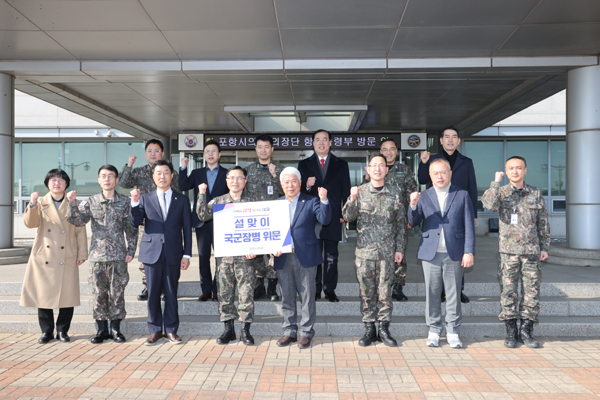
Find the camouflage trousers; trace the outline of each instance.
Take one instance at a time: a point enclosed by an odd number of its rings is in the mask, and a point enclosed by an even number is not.
[[[89,278],[89,282],[94,297],[93,312],[93,316],[94,320],[107,320],[124,319],[126,315],[124,293],[129,280],[129,275],[126,261],[110,261],[108,262],[90,262],[91,268]]]
[[[539,264],[539,257],[536,255],[521,255],[500,253],[500,263],[498,273],[498,278],[501,290],[501,312],[498,320],[525,319],[536,321],[540,310],[540,293],[542,274]],[[522,281],[520,297],[518,291],[519,279]]]
[[[394,263],[390,260],[369,260],[357,257],[355,262],[357,278],[359,283],[361,303],[361,312],[363,316],[362,322],[390,321],[393,309],[392,292],[392,287],[394,272]]]
[[[221,321],[225,321],[239,318],[243,322],[253,322],[254,308],[254,280],[255,282],[253,263],[245,260],[245,257],[227,257],[225,258],[217,258],[217,284],[220,318]],[[236,286],[238,295],[238,308],[234,305],[236,290]]]
[[[395,268],[395,269],[393,281],[393,285],[404,286],[406,285],[407,265],[405,258],[404,257],[402,261],[399,265],[395,263],[394,262]]]
[[[138,247],[141,246],[142,241],[142,237],[144,233],[144,225],[140,225],[138,228]],[[140,263],[139,268],[142,274],[142,283],[145,287],[147,285],[146,280],[146,274],[143,263]]]
[[[277,279],[277,275],[275,270],[271,261],[272,256],[268,255],[258,255],[253,261],[255,276],[257,278]],[[254,288],[258,287],[260,283],[258,279],[255,279]],[[268,262],[265,262],[265,257],[267,257]]]

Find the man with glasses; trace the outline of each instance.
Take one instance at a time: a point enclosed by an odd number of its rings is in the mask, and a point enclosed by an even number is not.
[[[138,188],[141,195],[156,191],[156,184],[154,183],[152,167],[153,163],[158,160],[162,160],[164,156],[164,147],[162,142],[156,139],[151,139],[146,142],[145,147],[145,156],[148,163],[140,167],[132,168],[137,158],[135,155],[130,155],[128,162],[123,169],[121,176],[120,183],[121,187],[128,189]],[[142,280],[143,288],[142,292],[137,298],[141,301],[147,301],[148,295],[145,271],[142,263],[139,268],[143,275]],[[175,170],[171,186],[172,190],[179,192],[178,174]],[[140,226],[139,231],[140,245],[144,230],[144,226]]]
[[[69,203],[69,210],[67,214],[67,221],[76,226],[83,226],[91,220],[91,226],[92,236],[89,253],[89,258],[91,266],[89,280],[94,297],[93,316],[96,323],[97,333],[90,341],[95,344],[99,344],[110,338],[119,343],[127,341],[120,330],[120,324],[126,315],[124,293],[129,280],[127,265],[135,255],[138,238],[138,229],[132,225],[129,216],[130,200],[128,196],[118,194],[115,190],[118,180],[118,171],[113,165],[103,165],[98,172],[98,182],[102,188],[102,192],[87,199],[77,205],[76,198],[76,191],[72,191],[67,194],[67,199]]]
[[[417,191],[417,186],[414,173],[408,166],[396,160],[398,149],[397,145],[393,139],[387,138],[382,138],[380,149],[380,153],[385,157],[388,170],[387,175],[385,175],[385,184],[392,188],[394,188],[400,192],[400,199],[406,211],[410,201],[410,193]],[[392,298],[398,301],[409,301],[403,292],[403,288],[406,283],[407,265],[405,256],[400,264],[396,264],[394,276]],[[370,181],[370,175],[367,167],[365,167],[366,172],[363,184]],[[404,229],[405,241],[407,243],[409,230],[413,226],[407,225],[408,229]]]
[[[199,219],[196,210],[198,198],[198,186],[202,184],[208,185],[205,195],[206,202],[210,202],[213,198],[224,195],[228,192],[226,181],[227,169],[220,165],[221,149],[219,143],[214,140],[209,140],[204,145],[203,155],[206,163],[206,167],[194,169],[188,177],[187,168],[190,159],[181,158],[181,167],[179,177],[179,185],[181,190],[194,190],[194,206],[192,212],[192,225],[195,229],[199,256],[199,264],[200,284],[202,293],[197,300],[204,302],[212,298],[212,301],[217,301],[216,273],[213,279],[210,265],[211,251],[213,244],[213,221],[203,221]]]
[[[217,268],[219,311],[221,320],[224,324],[224,333],[216,340],[218,344],[225,345],[236,339],[234,323],[238,316],[243,325],[241,331],[240,340],[246,345],[254,345],[254,339],[250,333],[250,329],[254,314],[254,264],[253,260],[256,256],[250,253],[245,256],[216,257]],[[227,194],[214,198],[207,204],[206,199],[207,184],[202,184],[198,186],[199,193],[196,211],[199,219],[203,221],[213,220],[213,204],[225,204],[255,201],[247,196],[244,189],[246,185],[246,171],[237,165],[227,172],[227,185],[230,190]],[[237,285],[238,309],[234,305],[236,290]]]
[[[351,189],[351,194],[343,209],[343,218],[348,221],[357,220],[357,242],[355,252],[356,257],[355,266],[360,289],[361,307],[366,334],[359,340],[359,346],[368,346],[375,341],[381,341],[388,346],[397,346],[397,342],[392,337],[389,330],[393,308],[392,293],[392,285],[395,267],[403,261],[406,244],[406,211],[399,191],[385,182],[387,169],[386,156],[376,155],[371,158],[367,169],[370,177],[370,182]],[[379,321],[379,335],[374,324]]]

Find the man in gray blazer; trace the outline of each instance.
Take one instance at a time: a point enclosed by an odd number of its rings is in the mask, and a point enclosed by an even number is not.
[[[417,256],[422,261],[426,287],[426,322],[430,329],[427,344],[430,348],[439,346],[439,338],[443,328],[441,313],[441,291],[445,287],[447,300],[446,305],[446,339],[451,348],[461,348],[462,344],[459,338],[459,327],[462,321],[461,311],[460,290],[464,269],[473,266],[475,243],[474,218],[473,206],[468,193],[451,184],[452,172],[448,160],[439,158],[430,162],[429,173],[434,186],[422,193],[413,192],[410,197],[410,208],[408,212],[408,220],[411,225],[418,225],[422,222],[422,236]]]

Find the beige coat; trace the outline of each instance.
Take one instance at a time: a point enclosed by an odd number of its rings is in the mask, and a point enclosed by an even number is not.
[[[50,193],[39,199],[35,207],[31,208],[27,205],[23,219],[25,225],[29,228],[37,228],[35,240],[25,274],[20,302],[21,306],[52,309],[80,306],[79,273],[76,260],[84,260],[88,258],[87,239],[85,227],[77,227],[67,222],[66,217],[68,209],[68,203],[65,198],[57,211]]]

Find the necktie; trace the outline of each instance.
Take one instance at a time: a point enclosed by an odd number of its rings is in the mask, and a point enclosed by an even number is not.
[[[321,164],[321,167],[323,170],[324,166],[325,160],[323,159],[320,160]]]
[[[163,193],[163,218],[166,222],[167,214],[167,208],[166,197],[166,193]]]

